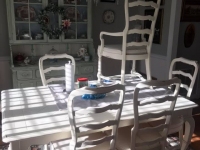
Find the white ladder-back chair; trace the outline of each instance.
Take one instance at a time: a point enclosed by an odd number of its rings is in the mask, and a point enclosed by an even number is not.
[[[124,99],[125,88],[123,85],[119,84],[109,86],[105,87],[100,87],[94,88],[86,87],[72,91],[69,96],[68,101],[68,114],[70,122],[72,139],[66,139],[58,141],[52,142],[53,146],[55,150],[65,150],[86,149],[90,149],[91,148],[95,150],[110,150],[108,149],[114,150],[116,141],[117,131],[121,115]],[[109,93],[113,91],[116,95],[116,103],[113,103],[106,106],[100,107],[95,106],[95,107],[90,106],[92,107],[83,108],[79,110],[75,111],[74,108],[74,100],[75,98],[87,93],[88,94],[96,94]],[[94,115],[100,113],[105,113],[110,110],[115,111],[116,111],[115,115],[108,120],[104,120],[104,118],[102,118],[102,122],[94,123],[88,123],[87,120],[83,124],[79,125],[77,125],[76,121],[78,118],[87,117],[87,115]],[[107,136],[102,132],[91,134],[85,137],[80,137],[81,133],[87,131],[94,131],[94,130],[98,131],[107,127],[112,127],[112,131],[111,135]]]
[[[187,94],[186,97],[189,98],[190,98],[192,93],[195,82],[197,76],[198,70],[199,67],[198,62],[184,58],[180,57],[181,58],[176,58],[172,60],[169,71],[169,79],[170,79],[175,75],[181,75],[190,79],[190,81],[191,81],[189,86],[185,84],[181,83],[180,87],[185,89],[187,90]],[[181,118],[174,118],[172,121],[171,125],[169,129],[169,134],[171,134],[179,132],[179,137],[180,145],[177,146],[179,149],[179,146],[181,146],[183,141],[183,134],[184,118],[180,117]],[[188,73],[181,70],[174,70],[176,65],[176,63],[181,63],[189,65],[192,65],[194,67],[194,71],[193,74]],[[184,141],[187,142],[191,142],[189,141]]]
[[[169,71],[169,78],[170,80],[173,76],[174,75],[181,75],[187,77],[191,80],[191,82],[189,86],[185,84],[181,83],[181,88],[183,88],[187,90],[187,98],[190,98],[192,93],[192,92],[195,82],[197,76],[198,70],[199,67],[198,62],[187,59],[180,57],[181,58],[176,58],[172,60]],[[188,65],[192,65],[194,67],[194,71],[193,75],[189,73],[184,72],[181,70],[174,70],[175,64],[177,63],[180,62]]]
[[[72,61],[72,64],[74,64],[74,72],[75,70],[75,61],[73,57],[69,55],[65,54],[57,54],[53,55],[55,54],[49,55],[51,54],[46,54],[46,55],[40,58],[39,61],[39,66],[40,74],[43,86],[45,86],[50,83],[56,81],[65,81],[65,77],[54,78],[46,79],[45,74],[51,71],[54,71],[65,70],[65,63],[63,66],[57,67],[53,66],[55,67],[51,67],[44,69],[43,65],[43,61],[49,59],[68,59]]]
[[[169,71],[169,79],[170,79],[175,75],[181,75],[190,79],[191,81],[189,86],[182,83],[181,83],[180,87],[186,89],[188,91],[186,97],[189,98],[191,96],[194,85],[198,71],[198,67],[199,67],[198,63],[195,61],[190,60],[180,57],[181,58],[176,58],[172,60]],[[185,122],[183,117],[181,115],[180,118],[173,118],[171,124],[169,128],[168,134],[179,133],[179,137],[180,145],[171,146],[175,149],[180,149],[181,145],[182,147],[183,139],[183,130],[184,122]],[[175,70],[175,67],[177,63],[183,63],[188,65],[192,65],[194,67],[194,71],[193,74],[187,73],[181,70]],[[159,120],[161,121],[155,121],[150,123],[151,126],[155,126],[165,121],[163,120]],[[190,141],[185,141],[186,143],[190,143]],[[170,145],[170,142],[169,143]]]
[[[171,119],[175,106],[180,86],[180,81],[178,78],[174,78],[169,80],[163,81],[148,81],[142,82],[138,84],[137,85],[133,95],[133,99],[134,103],[133,107],[134,117],[134,126],[125,127],[123,128],[119,128],[118,133],[116,148],[119,150],[124,150],[128,149],[135,150],[163,150],[165,149],[168,130]],[[144,92],[150,93],[153,89],[150,87],[158,88],[167,87],[171,85],[175,85],[176,87],[174,92],[169,95],[164,95],[155,99],[148,98],[142,99],[138,99],[139,96],[143,97]],[[152,127],[147,124],[144,123],[146,119],[146,121],[150,119],[157,119],[162,117],[165,117],[165,121],[161,124],[155,127]],[[169,107],[157,112],[150,112],[151,104],[154,103],[158,104],[158,107],[162,107],[162,105],[168,105]],[[149,109],[149,113],[143,113],[141,112],[145,109]]]
[[[155,25],[157,18],[161,0],[157,0],[157,3],[152,2],[154,1],[149,2],[141,1],[129,2],[129,0],[124,0],[125,20],[125,27],[123,31],[121,32],[116,33],[102,32],[100,34],[100,38],[101,44],[98,48],[98,71],[97,75],[99,83],[101,79],[102,78],[107,79],[108,77],[103,76],[102,73],[102,56],[107,57],[113,59],[121,60],[122,61],[121,66],[121,84],[124,84],[125,74],[125,68],[126,60],[133,60],[132,71],[130,72],[134,73],[135,71],[135,61],[138,60],[145,60],[146,66],[147,80],[151,80],[150,58],[151,51],[154,34],[155,29]],[[152,16],[148,16],[138,15],[130,16],[129,13],[129,8],[136,7],[138,6],[149,7],[151,7],[155,9],[154,15]],[[133,21],[138,21],[136,20],[144,21],[148,20],[152,22],[150,29],[129,29],[129,23]],[[103,36],[105,35],[110,36],[121,37],[123,38],[122,43],[121,45],[106,45],[105,46]],[[136,42],[127,42],[127,36],[131,34],[139,34],[143,35],[148,33],[149,37],[148,41]]]

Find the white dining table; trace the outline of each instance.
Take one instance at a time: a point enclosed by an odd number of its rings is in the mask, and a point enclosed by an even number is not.
[[[42,86],[38,87],[33,87],[27,88],[6,90],[1,92],[2,125],[2,138],[3,142],[10,143],[9,150],[26,150],[30,145],[41,144],[46,144],[52,141],[58,140],[70,137],[70,126],[68,118],[67,110],[65,109],[60,110],[56,104],[55,97],[52,93],[52,90],[47,86]],[[192,109],[198,106],[197,104],[181,96],[178,96],[174,114],[173,113],[173,118],[179,118],[181,115],[185,121],[185,134],[181,150],[186,150],[190,142],[194,129],[195,124],[192,115]],[[133,92],[135,85],[139,82],[134,80],[135,81],[128,81],[128,85],[127,85],[124,104],[120,122],[120,127],[128,126],[134,124],[133,105]],[[100,122],[103,120],[110,119],[114,117],[113,111],[104,113],[92,115],[88,115],[84,117],[77,117],[77,124],[83,124],[87,122],[96,123]],[[160,111],[164,109],[169,106],[166,101],[166,103],[158,106],[156,104],[152,104],[141,110],[140,109],[141,113],[154,112]],[[162,94],[162,91],[167,92],[163,90],[158,90],[153,93],[144,93],[143,97],[144,96],[150,97],[152,98],[156,97],[156,93]],[[111,94],[107,94],[103,100],[105,104],[116,96]],[[87,101],[80,99],[80,103],[86,103],[98,105],[101,104],[100,100],[96,103],[93,101]],[[80,105],[80,107],[85,107],[88,105]],[[154,120],[146,120],[146,122],[152,121]],[[58,87],[62,85],[60,85],[54,85]],[[87,135],[88,133],[82,133]]]

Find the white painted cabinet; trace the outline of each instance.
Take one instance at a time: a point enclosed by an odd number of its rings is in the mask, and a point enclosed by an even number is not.
[[[87,49],[88,54],[91,56],[89,62],[83,61],[85,60],[77,61],[76,73],[75,78],[82,77],[87,77],[90,79],[96,79],[96,68],[97,64],[94,59],[95,57],[95,53],[93,45],[93,41],[91,37],[92,32],[91,17],[92,13],[91,11],[92,1],[82,0],[70,0],[72,1],[64,0],[6,0],[8,21],[9,35],[10,48],[11,56],[11,67],[13,80],[13,84],[14,88],[20,88],[27,87],[38,86],[42,85],[38,66],[38,59],[47,53],[49,53],[50,49],[55,48],[60,53],[66,53],[75,57],[76,57],[79,49],[83,46]],[[63,31],[61,35],[55,36],[47,35],[42,29],[38,19],[44,9],[51,5],[64,9],[64,15],[62,15],[56,11],[56,13],[49,12],[43,20],[46,21],[47,27],[52,31],[53,31],[61,27],[63,20],[70,19],[71,23],[67,30]],[[57,72],[51,72],[45,75],[48,77],[57,77],[64,76],[65,71],[59,71]],[[24,60],[18,61],[15,57],[20,54],[24,56],[23,60],[27,57],[32,61],[27,65],[25,65]],[[45,65],[49,66],[56,65],[56,63],[48,63]],[[58,62],[62,65],[64,65],[64,62]],[[33,62],[32,58],[35,58]]]

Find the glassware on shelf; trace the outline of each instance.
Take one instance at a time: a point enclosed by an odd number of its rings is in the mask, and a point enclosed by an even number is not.
[[[52,48],[49,52],[48,54],[54,55],[52,54],[58,54],[58,50],[54,49],[54,46],[52,46]]]
[[[75,3],[75,0],[64,0],[64,4],[71,4],[75,5],[76,1]]]

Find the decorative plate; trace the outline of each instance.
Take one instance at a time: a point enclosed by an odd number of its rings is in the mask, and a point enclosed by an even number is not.
[[[194,24],[191,24],[187,26],[184,37],[184,44],[186,48],[187,48],[191,47],[194,41],[195,37],[195,28]]]
[[[28,20],[29,19],[28,10],[28,6],[19,6],[16,11],[17,13],[17,17],[23,20]],[[34,8],[29,6],[30,12],[30,20],[34,20],[36,16],[36,12],[35,12]]]
[[[76,15],[77,12],[77,19],[80,18],[80,14],[78,10],[77,11],[76,13],[75,12],[76,8],[75,10],[75,7],[70,7],[66,8],[66,15],[71,21],[75,21],[76,16],[75,18],[75,14]]]
[[[114,22],[115,18],[115,15],[113,11],[111,10],[107,10],[105,11],[104,11],[103,15],[103,19],[104,23],[110,24]]]

